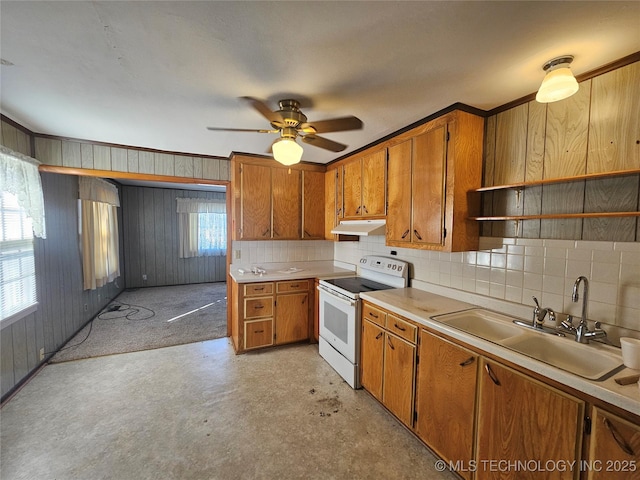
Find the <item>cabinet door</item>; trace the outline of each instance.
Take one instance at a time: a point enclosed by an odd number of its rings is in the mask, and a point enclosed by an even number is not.
[[[361,382],[362,386],[374,396],[377,400],[382,401],[382,390],[384,347],[385,335],[383,329],[379,326],[367,320],[363,320],[363,332],[361,340],[361,363],[360,368]]]
[[[305,171],[302,172],[303,180],[303,191],[302,234],[302,239],[320,239],[324,238],[324,213],[325,203],[324,186],[325,172]]]
[[[385,337],[385,344],[383,374],[383,386],[382,401],[384,405],[406,425],[411,427],[413,423],[413,411],[416,346],[386,332]]]
[[[385,215],[386,205],[386,148],[363,158],[362,163],[362,206],[360,211],[360,215],[365,216],[376,216]]]
[[[297,170],[281,168],[272,168],[273,220],[273,224],[272,239],[301,239],[301,171]]]
[[[589,465],[602,467],[589,469],[587,477],[590,480],[640,479],[640,426],[613,415],[594,406],[593,412],[592,427],[589,452]]]
[[[275,326],[276,332],[275,343],[280,344],[293,342],[303,340],[308,338],[309,330],[309,302],[309,293],[297,293],[299,294],[278,295],[276,298],[276,313]]]
[[[474,353],[425,331],[421,330],[419,353],[420,362],[417,369],[416,406],[416,432],[421,439],[442,458],[451,462],[461,461],[463,465],[468,465],[473,457],[473,436],[478,356]],[[467,471],[459,471],[464,478],[470,478],[471,473]]]
[[[330,232],[338,224],[338,210],[336,194],[337,196],[337,183],[338,169],[334,170],[330,170],[325,173],[325,223],[324,230],[325,239],[330,240],[334,240],[334,235]]]
[[[579,461],[582,442],[582,428],[584,412],[584,402],[534,380],[509,368],[484,359],[481,365],[476,444],[476,459],[496,459],[508,462],[520,462],[541,461],[542,465],[549,461],[564,462]],[[546,479],[570,479],[578,477],[579,471],[562,471],[558,469],[542,473],[535,471],[513,471],[508,475],[489,466],[483,469],[481,463],[476,474],[477,480],[488,478]]]
[[[404,242],[409,243],[411,239],[411,167],[412,141],[408,140],[388,149],[388,205],[386,229],[386,242]]]
[[[444,241],[445,184],[446,174],[446,143],[447,129],[446,124],[415,137],[413,143],[412,182],[411,186],[413,207],[412,242],[419,244],[443,245]]]
[[[357,159],[343,165],[343,187],[344,217],[347,218],[360,216],[362,208],[362,159]]]
[[[257,239],[267,239],[271,237],[271,171],[270,167],[248,164],[241,165],[241,217],[240,221],[241,225],[240,238],[244,240]]]

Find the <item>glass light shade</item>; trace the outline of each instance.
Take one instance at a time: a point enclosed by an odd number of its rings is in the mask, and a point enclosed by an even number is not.
[[[272,148],[274,159],[284,165],[292,165],[300,162],[303,152],[303,148],[290,138],[280,138],[273,143]]]
[[[578,83],[567,64],[562,64],[551,68],[546,74],[536,96],[536,100],[541,103],[548,103],[558,101],[569,97],[577,92],[579,88]]]

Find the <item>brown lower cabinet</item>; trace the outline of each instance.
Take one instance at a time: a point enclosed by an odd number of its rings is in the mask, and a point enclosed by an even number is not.
[[[237,282],[232,282],[232,301],[230,307],[232,311],[232,338],[235,351],[239,353],[249,350],[306,340],[310,338],[313,327],[310,323],[313,319],[313,295],[311,291],[313,284],[313,279],[274,282],[262,282],[238,284]]]
[[[561,386],[547,384],[542,377],[513,368],[487,356],[473,347],[441,335],[394,313],[365,301],[362,309],[361,384],[429,447],[446,462],[446,466],[467,480],[502,479],[585,479],[590,480],[611,479],[640,480],[640,418],[630,413],[615,414],[607,410],[605,404],[591,405],[593,399],[574,390],[564,391]]]

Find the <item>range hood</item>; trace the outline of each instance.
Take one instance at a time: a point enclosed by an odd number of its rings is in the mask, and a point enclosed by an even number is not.
[[[330,232],[333,234],[357,236],[385,235],[385,230],[386,220],[347,220],[339,222],[341,223]]]

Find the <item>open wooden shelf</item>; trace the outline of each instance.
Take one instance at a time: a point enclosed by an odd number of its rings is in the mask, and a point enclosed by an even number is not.
[[[508,184],[492,186],[482,187],[478,189],[472,190],[472,192],[486,192],[509,189],[521,189],[529,187],[551,184],[575,182],[580,181],[606,178],[631,175],[640,174],[640,169],[632,169],[630,170],[623,170],[607,172],[587,174],[576,176],[556,178]]]
[[[550,219],[565,219],[588,218],[607,218],[640,216],[640,212],[636,211],[634,212],[606,212],[584,213],[570,213],[548,214],[530,215],[508,216],[487,216],[469,217],[470,220],[481,221],[500,221],[523,220]]]

